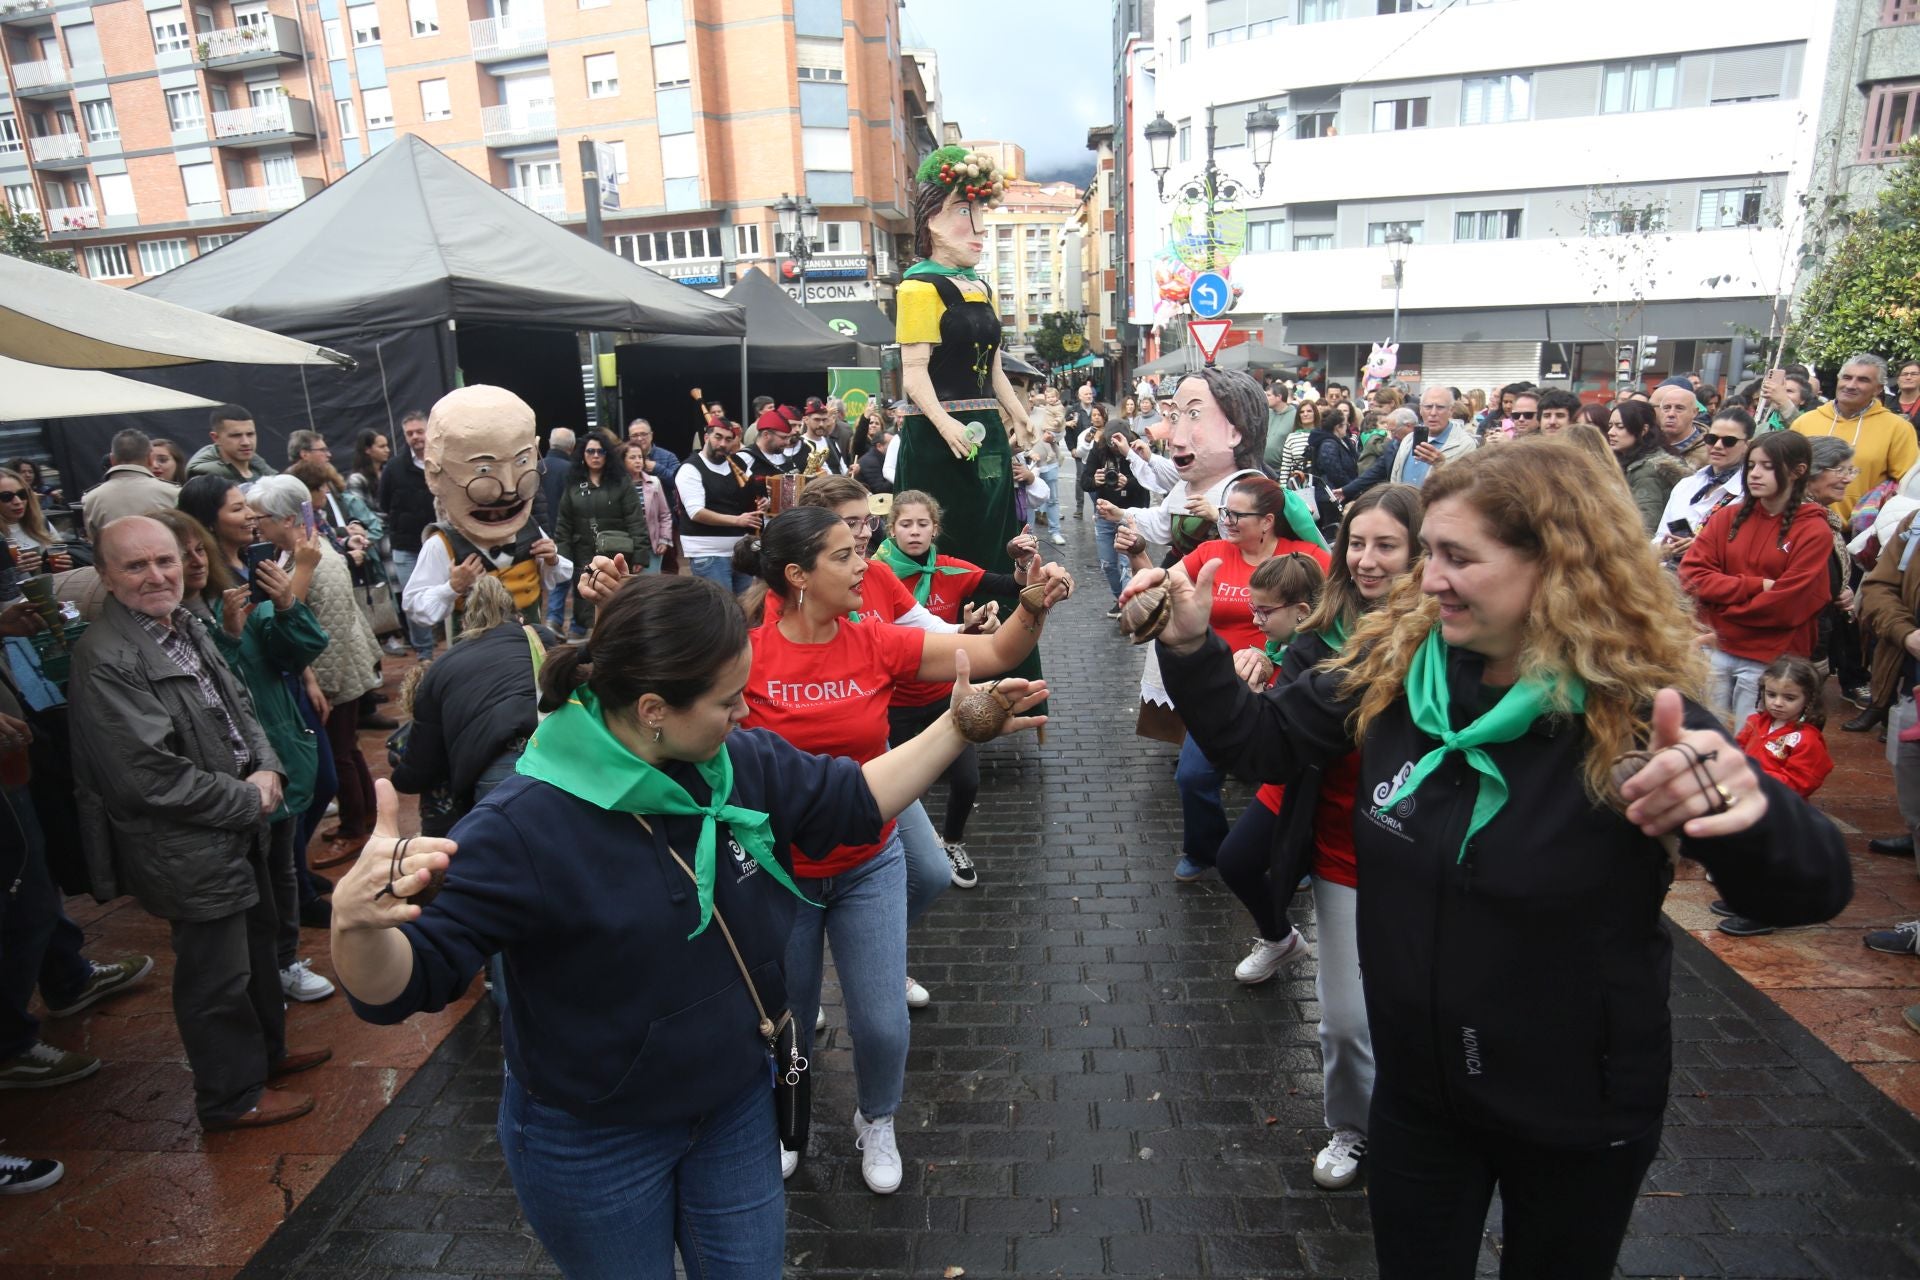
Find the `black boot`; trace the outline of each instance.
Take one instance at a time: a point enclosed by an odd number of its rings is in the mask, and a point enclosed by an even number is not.
[[[1866,732],[1885,724],[1887,716],[1887,709],[1868,705],[1858,715],[1847,721],[1842,726],[1843,731],[1853,733]]]
[[[1911,834],[1892,837],[1871,839],[1868,843],[1868,850],[1873,853],[1893,856],[1910,857],[1915,853],[1913,838]]]

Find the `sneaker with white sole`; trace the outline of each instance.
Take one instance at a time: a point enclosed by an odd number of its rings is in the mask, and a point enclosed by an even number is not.
[[[1055,546],[1063,546],[1067,545],[1067,541],[1061,533],[1056,532],[1052,534],[1051,540]]]
[[[1240,983],[1252,985],[1270,980],[1282,967],[1300,960],[1311,954],[1309,946],[1296,928],[1290,928],[1288,936],[1278,942],[1256,937],[1253,949],[1235,969],[1234,976]]]
[[[826,1029],[828,1024],[826,1015],[823,1006],[818,1008],[815,1021],[814,1028],[816,1034]]]
[[[90,961],[90,976],[77,995],[71,1000],[57,1007],[49,1006],[48,1015],[54,1017],[65,1017],[81,1011],[101,999],[133,984],[146,976],[154,968],[151,956],[140,955],[129,957],[111,964]]]
[[[950,866],[950,878],[953,886],[962,889],[972,889],[978,885],[978,873],[963,841],[949,842],[943,841],[943,847]]]
[[[297,1002],[315,1002],[326,998],[335,993],[335,987],[329,980],[311,972],[311,959],[301,959],[280,971],[281,986],[286,999]]]
[[[1920,954],[1920,919],[1901,923],[1890,929],[1871,931],[1864,936],[1863,942],[1866,947],[1887,954],[1909,955]]]
[[[57,1183],[64,1176],[65,1168],[60,1161],[49,1159],[33,1159],[0,1154],[0,1196],[26,1194],[43,1190]]]
[[[1366,1152],[1366,1136],[1358,1130],[1347,1128],[1334,1130],[1332,1138],[1316,1157],[1312,1172],[1313,1180],[1318,1186],[1328,1189],[1341,1189],[1351,1184],[1357,1176],[1360,1162]]]
[[[0,1061],[0,1089],[33,1089],[54,1087],[87,1078],[99,1070],[102,1062],[98,1058],[59,1049],[42,1041],[36,1041],[21,1053]]]
[[[862,1153],[862,1175],[870,1190],[881,1195],[892,1194],[900,1188],[903,1176],[903,1166],[897,1146],[893,1116],[887,1116],[869,1123],[857,1109],[853,1120],[856,1131],[856,1146]]]
[[[782,1144],[780,1151],[781,1174],[783,1181],[788,1180],[797,1169],[800,1159],[800,1153],[786,1148]]]
[[[906,978],[905,991],[906,1002],[909,1009],[918,1009],[927,1007],[931,1002],[930,992],[910,976]]]

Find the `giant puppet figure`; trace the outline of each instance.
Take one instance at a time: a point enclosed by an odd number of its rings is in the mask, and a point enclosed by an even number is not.
[[[535,416],[530,406],[510,391],[486,384],[454,389],[438,401],[430,412],[423,460],[427,484],[436,499],[437,520],[423,531],[420,552],[402,597],[405,610],[414,619],[434,627],[458,609],[460,601],[481,575],[494,576],[505,585],[525,619],[539,622],[548,590],[569,578],[573,567],[532,517],[540,481]]]

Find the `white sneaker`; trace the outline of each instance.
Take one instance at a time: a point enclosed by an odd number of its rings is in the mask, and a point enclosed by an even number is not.
[[[927,1008],[931,1001],[930,991],[909,976],[906,980],[905,988],[906,1002],[909,1009]]]
[[[289,1000],[299,1002],[315,1002],[331,996],[335,991],[334,984],[311,971],[311,959],[302,959],[279,971],[283,995]]]
[[[856,1132],[856,1148],[862,1151],[862,1174],[870,1190],[881,1195],[892,1194],[900,1188],[903,1175],[903,1166],[897,1147],[893,1116],[889,1116],[869,1123],[856,1109],[854,1120]]]
[[[827,1025],[827,1019],[823,1005],[817,1009],[816,1018],[814,1028],[816,1034],[826,1029]]]
[[[1067,541],[1062,534],[1055,532],[1052,536],[1051,541],[1058,546],[1063,546],[1067,545]]]
[[[324,812],[324,816],[330,818],[337,817],[339,813],[338,801],[334,800],[329,802]]]
[[[780,1151],[781,1174],[783,1181],[789,1179],[796,1170],[800,1161],[800,1153],[786,1148],[782,1144]]]
[[[1283,967],[1311,954],[1310,948],[1296,928],[1290,928],[1288,937],[1276,942],[1256,937],[1253,949],[1235,969],[1234,976],[1239,982],[1250,985],[1264,982],[1270,979]]]
[[[1316,1157],[1312,1173],[1313,1179],[1318,1186],[1328,1189],[1341,1189],[1352,1183],[1357,1175],[1359,1164],[1366,1152],[1366,1136],[1357,1129],[1344,1128],[1335,1130],[1329,1142]]]

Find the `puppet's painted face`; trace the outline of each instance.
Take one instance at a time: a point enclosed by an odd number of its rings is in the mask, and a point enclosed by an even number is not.
[[[963,192],[955,191],[949,195],[938,212],[926,223],[932,246],[931,259],[941,265],[951,267],[975,267],[980,260],[984,245],[983,222],[985,207],[968,200]]]
[[[476,385],[455,390],[439,400],[430,414],[424,460],[428,485],[450,527],[476,546],[492,548],[514,541],[531,513],[532,500],[539,487],[538,458],[534,411],[516,395],[496,386]]]
[[[1241,442],[1240,430],[1230,422],[1202,378],[1182,379],[1175,393],[1169,441],[1169,457],[1182,479],[1195,491],[1208,487],[1235,470],[1234,450]]]

